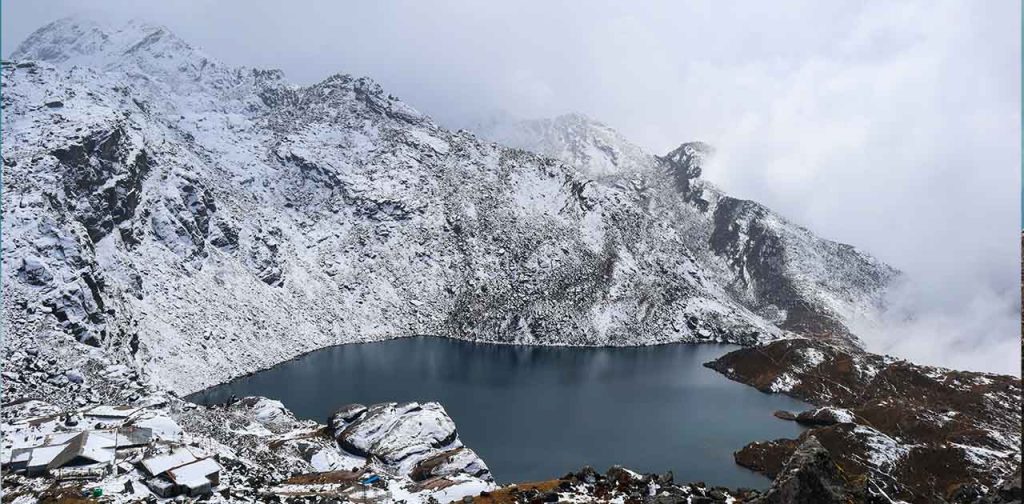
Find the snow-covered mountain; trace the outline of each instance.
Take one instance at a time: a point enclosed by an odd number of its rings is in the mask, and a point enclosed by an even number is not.
[[[557,158],[575,167],[587,176],[600,180],[607,178],[658,177],[658,187],[669,192],[669,198],[687,203],[682,209],[684,235],[697,243],[690,248],[704,267],[717,273],[716,278],[740,303],[786,330],[813,336],[855,338],[846,326],[850,319],[875,316],[880,294],[899,272],[851,246],[822,239],[756,202],[734,198],[701,177],[706,159],[714,154],[713,147],[702,142],[686,142],[664,156],[650,155],[605,124],[578,114],[567,114],[553,119],[519,120],[503,115],[481,124],[473,131],[493,141]]]
[[[423,334],[529,344],[626,345],[715,340],[754,345],[792,332],[850,338],[845,321],[873,310],[896,271],[852,247],[820,239],[754,202],[732,199],[699,178],[706,145],[689,142],[663,157],[648,155],[608,127],[576,115],[512,128],[500,138],[539,153],[492,143],[464,131],[448,131],[367,79],[337,74],[307,88],[288,83],[280,71],[227,67],[161,27],[138,22],[114,29],[79,19],[63,19],[37,30],[3,64],[3,272],[5,321],[13,347],[62,346],[73,339],[103,349],[104,358],[125,362],[176,392],[190,392],[331,344]]]

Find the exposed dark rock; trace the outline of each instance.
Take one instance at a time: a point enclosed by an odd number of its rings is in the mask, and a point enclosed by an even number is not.
[[[857,494],[852,489],[853,484],[833,461],[829,453],[813,436],[809,436],[800,444],[765,494],[750,501],[753,504],[844,504],[863,501],[863,494]]]
[[[364,414],[367,410],[367,407],[361,404],[350,404],[337,408],[328,420],[328,425],[335,429],[341,428],[345,425],[354,421]]]
[[[217,220],[210,236],[210,243],[217,247],[230,252],[237,250],[239,237],[239,232],[236,226],[227,221]]]
[[[471,450],[465,447],[458,447],[438,454],[417,463],[409,476],[415,481],[422,481],[432,478],[451,476],[461,474],[467,474],[479,478],[490,479],[490,470],[481,463],[481,459]]]
[[[702,174],[704,159],[713,153],[713,149],[709,145],[702,142],[687,142],[663,157],[658,157],[665,167],[667,172],[673,177],[677,188],[689,201],[692,197],[691,185],[693,180],[699,178]]]
[[[1010,476],[1006,478],[997,486],[989,491],[987,495],[979,499],[979,504],[1021,504],[1024,499],[1024,490],[1022,490],[1022,473],[1020,467]]]
[[[734,458],[737,464],[747,468],[764,474],[770,478],[774,478],[781,472],[783,467],[792,455],[799,444],[797,440],[785,439],[777,439],[779,440],[755,442],[749,444],[742,449],[734,453]]]
[[[773,416],[780,419],[792,421],[796,420],[797,416],[793,413],[789,411],[782,410],[778,410],[773,412]]]
[[[766,392],[780,392],[822,406],[798,415],[797,420],[815,427],[801,435],[801,442],[813,435],[848,476],[870,478],[873,486],[867,490],[914,503],[950,501],[959,488],[965,496],[970,485],[992,486],[1015,469],[1020,452],[1021,384],[1018,378],[920,366],[819,340],[795,339],[772,343],[763,347],[738,350],[707,364],[725,375]],[[781,465],[797,449],[795,440],[752,443],[736,453],[737,463],[772,476],[781,470]]]
[[[94,132],[77,143],[53,150],[51,154],[60,161],[65,170],[63,183],[65,195],[69,202],[74,202],[73,212],[86,229],[93,242],[97,242],[112,231],[115,226],[132,218],[141,201],[143,181],[150,170],[150,161],[146,151],[137,147],[121,125],[111,130]]]

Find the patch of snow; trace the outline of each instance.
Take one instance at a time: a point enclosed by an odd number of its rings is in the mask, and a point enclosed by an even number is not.
[[[790,374],[789,372],[785,372],[776,378],[769,386],[769,390],[774,393],[788,392],[801,383],[799,379]]]

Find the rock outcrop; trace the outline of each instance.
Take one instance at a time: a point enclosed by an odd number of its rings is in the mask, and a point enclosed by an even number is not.
[[[398,474],[410,476],[418,482],[433,477],[457,474],[468,474],[491,482],[492,478],[486,465],[471,449],[464,447],[458,436],[454,423],[439,403],[406,403],[384,403],[371,406],[353,405],[342,407],[333,414],[328,423],[339,446],[347,452],[357,456],[378,461],[391,468]]]
[[[833,461],[831,455],[812,435],[799,445],[765,494],[749,501],[753,504],[846,504],[863,500],[863,494],[857,495],[851,490],[854,484]]]
[[[756,387],[765,392],[783,393],[820,406],[797,415],[795,420],[814,426],[797,440],[780,440],[752,443],[735,454],[738,463],[773,477],[779,474],[798,447],[812,437],[831,453],[835,462],[849,478],[870,478],[869,494],[884,495],[914,503],[952,502],[971,488],[991,488],[1018,468],[1021,460],[1021,382],[1019,378],[930,367],[851,349],[846,346],[813,339],[787,339],[756,348],[736,350],[707,365],[733,379]]]

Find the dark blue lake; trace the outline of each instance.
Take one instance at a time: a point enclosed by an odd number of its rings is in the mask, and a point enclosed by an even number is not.
[[[390,401],[439,401],[455,421],[462,440],[485,460],[497,480],[503,483],[551,479],[590,464],[601,471],[617,463],[642,472],[674,471],[677,481],[702,481],[719,486],[764,488],[769,480],[734,464],[732,453],[748,442],[798,436],[801,427],[772,417],[774,409],[801,410],[807,405],[785,396],[766,394],[728,379],[701,365],[737,347],[713,344],[680,344],[625,348],[585,348],[495,345],[429,337],[418,337],[373,343],[351,344],[322,349],[275,367],[195,394],[188,399],[204,404],[222,403],[232,396],[259,395],[281,400],[297,417],[324,422],[335,407],[352,402],[367,404]]]

